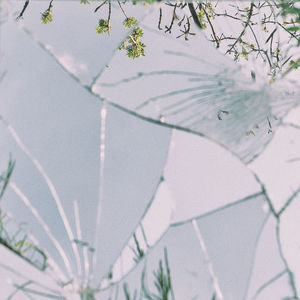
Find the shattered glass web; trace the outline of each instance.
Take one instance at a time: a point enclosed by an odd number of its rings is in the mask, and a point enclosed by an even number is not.
[[[115,22],[112,36],[95,39],[92,30],[99,17],[91,17],[90,8],[59,1],[56,5],[56,21],[48,27],[42,27],[39,20],[28,15],[22,23],[16,24],[9,16],[1,27],[3,41],[1,73],[8,70],[1,84],[1,170],[5,169],[10,151],[17,163],[10,186],[1,202],[3,209],[12,212],[15,219],[20,221],[52,259],[47,272],[39,272],[1,246],[1,296],[5,299],[41,299],[46,297],[54,299],[75,299],[74,291],[80,284],[89,281],[91,289],[100,285],[104,290],[96,294],[97,299],[125,299],[121,284],[128,282],[131,291],[139,289],[143,265],[147,263],[146,274],[149,287],[153,292],[153,273],[167,246],[175,299],[211,299],[214,292],[219,299],[269,299],[296,298],[299,291],[299,261],[297,231],[299,216],[298,186],[297,158],[299,151],[297,113],[282,119],[297,104],[298,97],[283,97],[279,89],[267,90],[243,78],[238,67],[213,49],[199,33],[199,41],[188,45],[148,29],[159,12],[155,10],[144,19],[145,40],[149,53],[145,58],[132,62],[116,51],[120,42],[128,33],[121,29],[120,10],[114,9]],[[282,124],[275,136],[266,134],[266,115],[279,117],[276,127]],[[148,259],[140,259],[136,267],[135,237]],[[236,113],[221,122],[216,117],[219,110],[224,108]],[[244,135],[255,122],[262,128],[253,139]],[[43,3],[33,2],[30,14],[39,16]],[[278,176],[274,178],[273,165],[274,157],[284,166],[275,171]],[[102,198],[98,231],[96,226],[98,198]],[[84,21],[76,23],[65,21],[74,19],[79,13]],[[10,12],[15,11],[18,2],[8,2]],[[145,9],[138,7],[132,14],[143,16]],[[280,177],[283,167],[293,181]],[[107,49],[101,55],[90,49]],[[290,143],[290,147],[282,148],[277,145]],[[102,167],[104,176],[99,179],[99,171]],[[169,108],[172,102],[178,103],[176,108]],[[64,229],[70,223],[71,233]],[[103,194],[99,196],[99,181]],[[255,111],[259,102],[261,110]],[[59,212],[60,203],[64,213]]]

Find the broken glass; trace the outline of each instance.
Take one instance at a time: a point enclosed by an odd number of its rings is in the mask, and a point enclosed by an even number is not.
[[[6,241],[1,240],[1,289],[4,299],[123,299],[160,297],[161,290],[170,299],[298,299],[299,287],[297,227],[299,221],[297,170],[298,148],[297,143],[298,127],[297,110],[299,91],[290,79],[282,79],[270,85],[256,73],[253,77],[251,64],[238,64],[214,48],[196,27],[197,38],[190,37],[189,43],[155,29],[160,5],[128,7],[128,11],[141,20],[147,52],[145,57],[131,61],[118,48],[130,31],[121,28],[123,17],[116,3],[112,4],[115,31],[101,39],[90,30],[103,12],[90,18],[90,7],[71,2],[56,2],[55,22],[45,27],[38,19],[45,6],[44,2],[30,2],[31,9],[24,20],[14,21],[20,9],[16,2],[9,2],[3,9],[2,37],[0,125],[0,168],[6,171],[9,152],[16,163],[13,174],[3,181],[6,188],[1,201],[1,222],[5,220]],[[11,233],[18,231],[20,222],[23,235],[17,239],[11,239]],[[38,262],[29,256],[29,250],[36,250],[40,256]],[[29,248],[23,256],[23,247]],[[8,227],[9,222],[17,227]]]

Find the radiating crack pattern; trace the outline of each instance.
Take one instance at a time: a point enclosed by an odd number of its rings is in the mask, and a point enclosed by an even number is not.
[[[181,70],[165,70],[143,71],[113,82],[101,82],[102,70],[95,76],[90,84],[86,84],[78,77],[66,69],[55,54],[28,29],[24,26],[19,27],[48,54],[79,85],[95,98],[140,119],[164,126],[207,137],[223,146],[246,164],[255,159],[265,148],[272,138],[266,129],[270,129],[270,118],[276,117],[279,121],[272,120],[272,130],[281,125],[293,127],[299,129],[298,125],[281,121],[291,108],[298,105],[293,97],[283,104],[281,100],[282,92],[278,97],[276,88],[269,91],[268,88],[256,89],[249,89],[245,83],[238,83],[230,77],[234,72],[228,74],[228,70],[224,70],[215,75],[211,75]],[[186,83],[184,87],[155,95],[150,97],[133,107],[123,105],[114,99],[93,90],[100,80],[100,88],[114,88],[131,83],[136,83],[142,79],[160,78],[161,76],[172,80],[172,76],[179,77]],[[298,299],[293,273],[289,269],[281,246],[279,234],[280,218],[299,193],[300,188],[289,198],[279,212],[276,212],[266,192],[263,184],[255,174],[255,176],[262,188],[262,192],[255,194],[206,214],[204,217],[241,204],[250,201],[260,195],[264,196],[271,212],[277,220],[277,239],[281,257],[287,269],[275,275],[257,290],[256,297],[268,286],[287,273],[289,277],[294,299]],[[30,158],[46,181],[55,201],[71,241],[75,241],[75,236],[61,205],[60,200],[53,184],[39,163],[24,145],[14,130],[4,118],[0,117],[1,121],[8,129],[25,154]],[[28,280],[21,284],[15,284],[16,291],[8,297],[12,299],[19,291],[33,295],[41,296],[54,299],[67,299],[54,293],[40,291],[30,287],[34,282]],[[151,253],[141,221],[137,228],[142,233],[146,249],[142,249],[136,236],[136,229],[130,239],[135,241],[135,254],[140,256],[135,260],[137,264]],[[104,108],[101,112],[102,127],[100,148],[100,159],[102,168],[104,163],[105,131],[105,117]],[[218,279],[213,270],[212,262],[208,269],[213,279],[217,300],[225,299],[218,284]],[[37,247],[30,243],[25,239],[21,239],[21,243],[14,247],[28,247],[39,252],[44,260],[41,269],[45,268],[46,255]],[[71,265],[58,242],[52,237],[62,256],[69,274],[70,279],[74,277]],[[14,182],[10,182],[12,189],[30,206],[30,210],[39,216],[30,202]],[[77,238],[81,241],[80,225],[78,206],[74,201],[74,213],[76,217]],[[194,218],[192,222],[196,234],[202,247],[202,251],[206,252],[198,225]],[[89,262],[86,251],[84,255],[85,284],[88,285]],[[73,244],[73,250],[77,259],[77,268],[80,274],[82,270],[79,260],[78,245]],[[226,109],[230,114],[228,118],[218,119],[217,115],[220,109]],[[193,58],[187,54],[178,52],[164,51],[169,55],[177,55],[192,60]],[[253,131],[256,125],[255,137],[246,137],[245,133]],[[100,181],[99,202],[101,201],[102,187]],[[262,108],[258,116],[257,111],[258,102]],[[158,108],[152,108],[158,104],[160,112],[153,114]],[[184,224],[172,224],[172,229]],[[102,180],[104,176],[104,169],[100,170]],[[4,215],[0,222],[7,219],[8,215]],[[44,226],[45,230],[51,235],[45,223]],[[23,258],[32,264],[32,261],[24,256]],[[4,239],[0,238],[0,242],[5,245]],[[122,274],[121,281],[128,274]],[[101,209],[99,204],[99,219]],[[205,257],[208,261],[208,252]],[[241,96],[245,102],[240,101]],[[209,118],[204,115],[211,114]],[[6,239],[10,236],[6,233]],[[233,114],[235,119],[230,118]],[[1,190],[0,199],[3,194]],[[221,125],[219,121],[224,121]],[[163,181],[163,177],[158,185]],[[157,191],[153,195],[153,200]]]

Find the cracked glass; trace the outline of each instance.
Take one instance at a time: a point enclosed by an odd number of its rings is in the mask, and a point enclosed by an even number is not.
[[[72,1],[31,1],[22,16],[20,12],[24,4],[17,1],[1,1],[0,138],[0,299],[158,300],[297,299],[300,292],[299,217],[299,111],[299,70],[281,77],[282,61],[299,50],[285,46],[289,33],[271,19],[266,23],[263,14],[254,14],[254,3],[230,1],[218,3],[220,12],[207,3],[198,9],[198,21],[205,30],[199,29],[188,14],[191,4],[157,3],[145,5],[106,1],[87,5]],[[124,15],[137,17],[146,47],[145,57],[130,59],[119,47],[135,38],[133,29],[123,27]],[[220,46],[226,35],[216,37],[219,29],[238,35],[236,41],[241,45],[240,60],[228,55],[226,46]],[[260,50],[254,58],[248,55],[260,44],[274,40],[275,45],[282,44],[281,53],[273,52],[275,64]],[[94,32],[97,22],[106,16],[107,8],[111,18],[111,33],[99,36]],[[228,15],[235,16],[237,5],[246,14],[242,23],[229,23]],[[53,7],[53,22],[41,25],[41,13]],[[218,14],[214,29],[209,35],[210,21]],[[245,45],[244,38],[252,39],[254,44]],[[255,21],[269,27],[260,26],[254,30]],[[229,46],[229,52],[236,51],[234,43]],[[272,72],[265,72],[268,64]],[[253,24],[249,21],[253,14]]]

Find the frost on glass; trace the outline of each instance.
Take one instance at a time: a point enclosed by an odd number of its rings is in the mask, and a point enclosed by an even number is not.
[[[131,61],[117,49],[129,32],[120,26],[123,16],[114,4],[115,31],[101,40],[92,33],[95,17],[90,17],[88,8],[72,2],[57,2],[55,20],[48,28],[36,18],[45,2],[30,2],[32,9],[25,19],[15,23],[18,10],[16,2],[9,2],[3,8],[0,83],[0,166],[1,170],[0,185],[0,290],[4,299],[117,299],[122,300],[153,299],[219,299],[297,299],[300,287],[298,226],[299,214],[298,129],[297,108],[300,90],[285,78],[271,84],[257,72],[253,75],[251,63],[239,65],[216,50],[197,28],[193,28],[198,37],[187,42],[154,29],[159,11],[158,6],[129,8],[141,21],[148,55]],[[77,22],[72,21],[79,15],[83,17]]]

